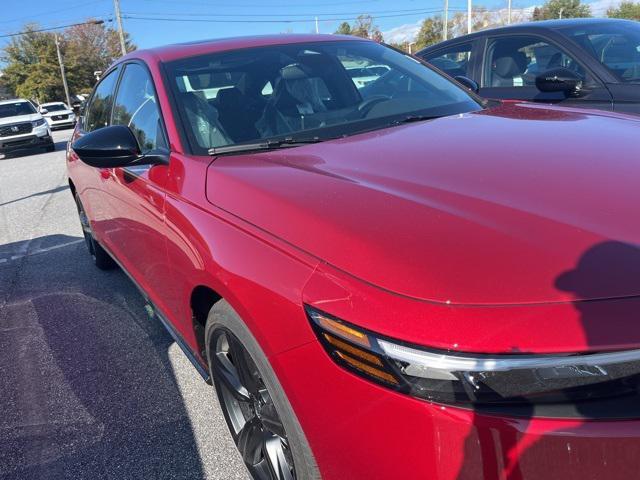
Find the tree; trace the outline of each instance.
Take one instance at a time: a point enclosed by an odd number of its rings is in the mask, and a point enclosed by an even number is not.
[[[37,24],[28,24],[23,29],[26,33],[15,38],[3,49],[0,59],[5,65],[0,83],[13,95],[24,97],[40,102],[61,100],[65,98],[53,33],[49,32],[37,32],[38,28]],[[60,46],[65,63],[67,80],[71,93],[88,93],[95,83],[94,71],[104,71],[121,53],[117,32],[100,24],[89,23],[72,27],[59,34]],[[125,34],[127,51],[131,51],[136,48]]]
[[[41,102],[51,99],[59,99],[64,98],[64,94],[57,57],[55,43],[53,34],[48,32],[35,32],[39,27],[35,24],[29,24],[24,27],[25,34],[18,37],[14,37],[4,49],[1,59],[5,65],[2,78],[2,84],[11,92],[17,96],[34,99]]]
[[[106,70],[111,63],[122,55],[117,31],[106,27],[102,24],[87,23],[71,27],[64,32],[63,47],[67,72],[67,79],[71,90],[77,93],[87,92],[91,90],[95,82],[94,72]],[[129,35],[125,33],[125,45],[127,52],[135,51],[136,47],[131,41]]]
[[[374,40],[379,42],[383,42],[383,36],[378,27],[373,24],[373,17],[369,15],[359,15],[357,18],[353,26],[349,25],[347,22],[343,22],[338,28],[335,33],[338,34],[346,34]]]
[[[337,34],[347,35],[351,35],[351,27],[348,22],[342,22],[339,26],[337,30],[334,32]]]
[[[590,6],[581,3],[581,0],[549,0],[541,7],[535,7],[532,18],[534,21],[563,18],[587,18],[592,16]]]
[[[635,3],[631,1],[624,1],[616,8],[610,8],[607,12],[607,16],[611,18],[617,18],[633,20],[640,21],[640,3]]]
[[[430,45],[440,42],[443,37],[443,29],[444,23],[441,17],[432,17],[424,20],[416,37],[415,42],[415,52]]]

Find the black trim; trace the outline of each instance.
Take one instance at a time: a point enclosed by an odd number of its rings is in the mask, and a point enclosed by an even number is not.
[[[151,301],[147,293],[138,283],[111,251],[106,247],[100,243],[95,240],[110,256],[136,287],[144,299],[151,307],[155,317],[157,317],[181,349],[185,355],[190,361],[206,383],[212,384],[208,367],[204,362],[200,360],[193,350],[187,344],[179,333],[175,329],[164,313]]]

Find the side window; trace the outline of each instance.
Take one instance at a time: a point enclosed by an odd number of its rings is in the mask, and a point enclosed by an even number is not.
[[[537,37],[514,36],[496,39],[490,42],[485,65],[484,87],[503,87],[507,88],[520,87],[535,87],[535,77],[549,70],[562,67],[571,70],[581,78],[587,81],[585,69],[574,59],[565,53],[560,48]]]
[[[113,96],[116,82],[118,77],[119,69],[116,69],[105,76],[97,86],[87,110],[84,121],[84,129],[88,132],[101,128],[108,125],[111,113],[111,109],[113,104]]]
[[[112,125],[127,125],[133,132],[137,139],[143,153],[158,148],[166,148],[167,144],[162,127],[159,110],[151,77],[145,68],[139,64],[131,63],[126,66],[119,85],[114,108]]]
[[[447,49],[432,53],[423,58],[437,68],[443,71],[452,77],[463,76],[471,77],[470,60],[471,62],[472,44],[467,42],[466,44],[456,45]]]

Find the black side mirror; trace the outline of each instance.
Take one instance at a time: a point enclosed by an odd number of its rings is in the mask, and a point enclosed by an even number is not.
[[[99,168],[112,168],[142,165],[168,164],[169,154],[165,151],[153,151],[142,155],[138,141],[129,127],[118,125],[101,128],[84,135],[72,144],[72,148],[81,160],[91,166]]]
[[[471,79],[465,76],[455,76],[454,79],[461,84],[466,88],[471,91],[475,93],[479,93],[479,87],[478,83]]]
[[[569,94],[578,92],[582,87],[582,79],[574,72],[565,68],[556,68],[547,71],[537,76],[535,80],[536,86],[541,92],[564,92]]]

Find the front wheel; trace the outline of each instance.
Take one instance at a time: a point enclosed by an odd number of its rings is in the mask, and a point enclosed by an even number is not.
[[[320,475],[309,446],[295,415],[266,357],[246,326],[228,303],[222,300],[213,307],[209,315],[205,331],[208,362],[219,402],[234,441],[252,478],[258,480],[306,480],[319,479]]]
[[[114,268],[116,265],[112,258],[94,238],[91,229],[89,221],[77,193],[74,196],[86,246],[93,259],[94,264],[101,270],[108,270]]]

